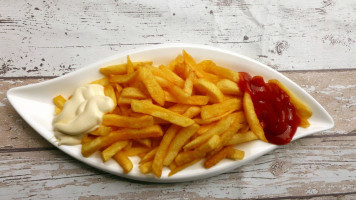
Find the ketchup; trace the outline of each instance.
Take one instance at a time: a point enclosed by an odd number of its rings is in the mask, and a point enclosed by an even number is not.
[[[265,83],[263,78],[261,76],[257,76],[251,77],[248,73],[244,72],[240,72],[240,79],[238,84],[241,90],[249,93],[252,99],[257,116],[264,131],[266,139],[271,143],[278,145],[282,145],[287,144],[291,141],[301,121],[299,117],[297,116],[295,108],[290,101],[290,97],[275,83]]]

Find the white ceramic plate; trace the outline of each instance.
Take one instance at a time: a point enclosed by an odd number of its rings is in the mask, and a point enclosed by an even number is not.
[[[206,59],[212,60],[219,65],[238,71],[245,71],[253,75],[262,75],[266,80],[273,79],[278,79],[304,101],[311,109],[313,114],[309,121],[311,125],[308,129],[298,128],[293,140],[318,132],[332,128],[334,124],[333,120],[321,105],[306,92],[293,82],[278,72],[265,65],[246,57],[233,52],[206,46],[186,44],[169,44],[142,48],[121,53],[105,59],[64,76],[40,83],[11,89],[7,94],[9,101],[26,122],[30,125],[42,136],[55,146],[69,155],[85,163],[94,167],[119,176],[137,180],[153,182],[178,182],[194,180],[209,177],[229,171],[241,166],[260,156],[278,147],[279,146],[258,141],[254,141],[240,145],[237,148],[245,151],[245,159],[241,161],[231,161],[226,159],[210,169],[206,169],[202,167],[202,163],[198,163],[178,173],[171,177],[167,176],[169,170],[165,168],[160,179],[156,178],[152,175],[144,175],[139,172],[138,165],[138,158],[133,158],[134,166],[133,170],[128,174],[124,174],[122,170],[115,161],[111,160],[103,164],[98,152],[87,159],[81,156],[80,145],[72,146],[58,145],[54,137],[51,123],[54,116],[54,106],[52,102],[52,98],[60,93],[67,98],[78,86],[85,84],[102,77],[99,72],[99,68],[109,65],[126,62],[126,57],[128,54],[133,61],[141,61],[152,60],[155,65],[166,64],[177,56],[184,49],[194,57],[198,61]]]

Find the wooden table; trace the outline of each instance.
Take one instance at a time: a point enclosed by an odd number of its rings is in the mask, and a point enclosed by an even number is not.
[[[278,4],[278,0],[266,1],[115,1],[108,0],[98,1],[24,1],[0,0],[0,190],[0,199],[193,199],[225,199],[229,198],[254,199],[356,199],[356,193],[356,55],[356,2],[351,0],[337,2],[332,0],[316,1],[305,0]],[[203,180],[183,183],[168,184],[145,183],[125,179],[94,169],[75,160],[57,149],[37,134],[15,111],[6,98],[6,92],[10,88],[48,80],[80,68],[105,57],[121,51],[138,47],[170,42],[179,42],[205,44],[230,50],[249,56],[278,70],[298,84],[308,92],[331,114],[335,121],[335,128],[293,142],[259,158],[245,166],[224,174]]]

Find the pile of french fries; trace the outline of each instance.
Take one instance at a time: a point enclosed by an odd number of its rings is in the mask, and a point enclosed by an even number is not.
[[[183,50],[182,54],[178,56],[166,66],[153,67],[152,62],[133,62],[127,56],[127,63],[100,68],[100,71],[105,77],[91,83],[103,85],[105,89],[105,95],[110,97],[117,106],[113,111],[104,115],[102,123],[100,127],[82,138],[82,156],[87,157],[98,151],[100,151],[103,163],[113,158],[120,165],[125,173],[129,173],[134,168],[130,157],[135,156],[140,157],[139,168],[142,174],[152,173],[161,178],[163,167],[170,168],[169,176],[170,176],[203,159],[205,169],[212,167],[224,159],[240,160],[244,158],[244,152],[233,147],[238,144],[258,139],[266,141],[263,134],[257,130],[259,125],[258,120],[254,113],[253,105],[238,87],[239,73],[216,65],[213,61],[207,60],[197,63],[188,53]],[[53,99],[56,106],[56,113],[59,114],[66,100],[62,96],[58,96]]]

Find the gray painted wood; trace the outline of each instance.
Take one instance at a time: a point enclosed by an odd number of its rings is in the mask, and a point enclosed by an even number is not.
[[[340,1],[326,0],[308,0],[281,2],[275,0],[267,1],[206,1],[116,1],[112,0],[94,1],[20,1],[0,0],[0,199],[146,199],[225,199],[230,198],[253,199],[272,199],[276,198],[295,199],[356,199],[356,158],[355,154],[356,132],[356,80],[355,60],[356,46],[356,2],[351,0]],[[195,43],[220,47],[246,55],[281,71],[312,95],[335,119],[335,128],[296,141],[280,148],[234,171],[200,181],[174,184],[159,184],[138,182],[117,177],[95,169],[74,160],[57,149],[38,135],[13,109],[6,98],[6,91],[10,88],[43,81],[65,74],[116,53],[138,47],[166,43],[171,42]]]
[[[238,1],[223,0],[217,1],[115,1],[111,0],[95,1],[40,1],[0,0],[0,75],[8,77],[35,76],[56,76],[61,75],[121,51],[148,45],[176,42],[204,44],[219,47],[237,52],[258,60],[278,70],[297,70],[355,68],[356,41],[356,11],[356,2],[351,0],[340,1],[326,0],[316,0],[288,1],[281,4],[278,0]]]

